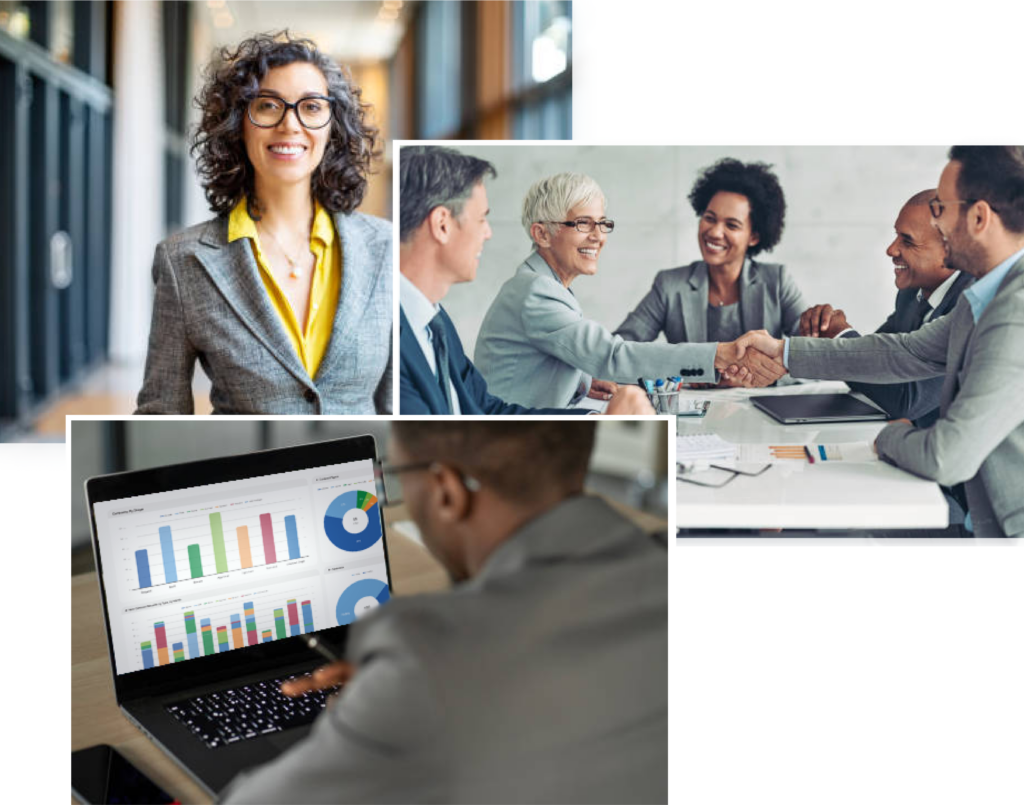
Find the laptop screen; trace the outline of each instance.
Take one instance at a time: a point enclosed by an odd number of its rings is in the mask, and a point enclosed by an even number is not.
[[[251,455],[252,477],[92,502],[115,676],[247,649],[322,629],[346,625],[388,599],[390,589],[380,507],[375,487],[373,461],[369,459],[261,475],[260,453]]]

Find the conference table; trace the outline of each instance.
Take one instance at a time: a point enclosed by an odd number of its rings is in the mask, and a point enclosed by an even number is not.
[[[947,527],[949,508],[938,485],[882,461],[856,462],[787,460],[774,463],[759,476],[738,475],[718,488],[677,479],[683,477],[700,483],[702,474],[719,480],[724,474],[705,469],[701,464],[687,471],[677,465],[676,498],[677,527],[681,529],[920,529]],[[739,389],[683,390],[681,398],[712,400],[705,417],[677,418],[677,435],[716,434],[728,443],[753,445],[782,445],[872,443],[885,422],[784,425],[753,406],[749,398],[759,395],[805,394],[849,391],[847,385],[838,381],[818,381],[761,389]]]

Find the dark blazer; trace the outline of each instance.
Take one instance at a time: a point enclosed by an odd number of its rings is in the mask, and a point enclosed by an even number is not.
[[[629,341],[654,341],[662,331],[670,344],[707,342],[708,266],[701,260],[688,265],[659,272],[648,294],[617,328],[614,333]],[[800,316],[807,307],[800,292],[791,276],[781,264],[761,263],[747,257],[740,276],[739,304],[741,321],[745,331],[765,329],[775,338],[798,333]]]
[[[462,414],[586,414],[587,410],[554,408],[530,408],[506,402],[488,393],[486,381],[465,354],[460,338],[448,314],[441,308],[440,312],[447,336],[449,357],[449,372],[458,397]],[[445,403],[437,377],[428,364],[405,316],[403,311],[400,315],[400,414],[451,414]]]
[[[928,427],[935,422],[939,414],[939,404],[944,378],[940,376],[922,380],[891,384],[876,384],[848,381],[850,388],[865,395],[883,409],[893,418],[909,418],[919,427]],[[881,333],[907,333],[917,331],[922,325],[922,317],[917,300],[917,289],[905,289],[898,292],[894,311],[876,332]],[[929,321],[933,321],[949,313],[954,309],[962,291],[974,282],[974,277],[961,271]],[[859,337],[860,333],[855,330],[843,334],[842,338]]]
[[[343,272],[332,336],[315,378],[309,378],[269,298],[248,239],[227,242],[228,219],[225,215],[177,233],[157,246],[152,272],[156,286],[144,381],[137,400],[139,414],[193,413],[192,379],[197,358],[212,383],[210,397],[216,414],[359,414],[392,413],[392,230],[389,222],[359,213],[333,216],[342,251]]]

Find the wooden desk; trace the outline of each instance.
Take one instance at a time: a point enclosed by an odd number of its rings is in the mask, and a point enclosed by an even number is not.
[[[184,803],[210,803],[210,799],[185,773],[122,715],[115,702],[96,572],[72,576],[72,751],[101,743],[113,745],[145,774]],[[440,564],[422,547],[391,526],[409,517],[403,505],[384,510],[393,587],[396,596],[407,595],[441,590],[449,586],[448,576]],[[667,530],[667,521],[612,503],[614,507],[633,519],[642,528],[649,531]]]

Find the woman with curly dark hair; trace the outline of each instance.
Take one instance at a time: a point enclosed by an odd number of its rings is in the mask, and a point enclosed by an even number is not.
[[[669,343],[717,341],[732,341],[749,330],[766,329],[776,337],[798,333],[800,316],[807,306],[796,284],[782,265],[757,261],[753,257],[776,246],[782,237],[786,201],[781,187],[770,166],[760,162],[744,163],[727,157],[701,172],[688,197],[698,217],[698,244],[702,259],[688,265],[659,272],[650,291],[615,332],[628,341],[652,341],[663,331]]]
[[[191,146],[207,199],[218,217],[177,234],[157,246],[153,270],[156,289],[144,383],[138,399],[138,413],[193,413],[192,379],[197,358],[210,380],[214,413],[391,413],[391,224],[354,211],[364,196],[371,162],[379,153],[377,130],[367,119],[369,107],[343,70],[308,41],[285,33],[248,38],[235,49],[222,49],[196,102],[203,113]]]

